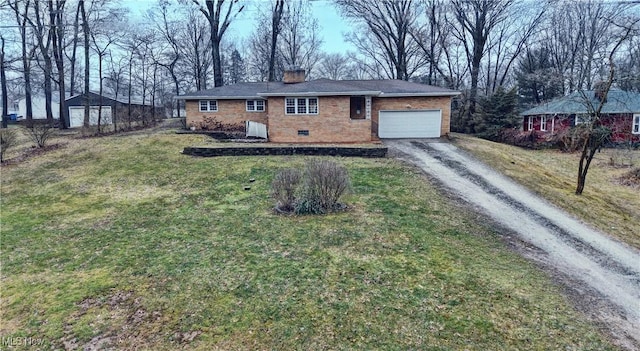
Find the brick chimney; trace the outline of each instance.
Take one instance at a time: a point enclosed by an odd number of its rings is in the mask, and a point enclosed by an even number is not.
[[[305,70],[300,68],[291,68],[293,69],[288,69],[284,71],[284,73],[283,82],[287,84],[300,83],[305,81]]]

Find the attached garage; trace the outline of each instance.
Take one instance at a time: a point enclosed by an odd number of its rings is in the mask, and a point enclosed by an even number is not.
[[[381,138],[437,138],[441,136],[442,110],[403,110],[401,111],[379,111],[378,136]]]
[[[69,106],[69,115],[70,127],[82,127],[84,122],[84,107]],[[112,123],[112,115],[111,106],[102,106],[101,125],[108,125]],[[90,106],[90,125],[98,125],[99,106]]]

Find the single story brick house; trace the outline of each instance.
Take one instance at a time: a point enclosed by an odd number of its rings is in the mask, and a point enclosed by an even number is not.
[[[242,83],[189,93],[176,97],[185,101],[186,124],[197,128],[208,115],[225,124],[243,124],[247,121],[260,122],[268,127],[268,139],[273,142],[310,143],[347,143],[368,142],[376,138],[414,138],[443,136],[450,131],[451,99],[460,93],[453,90],[399,80],[334,80],[324,79],[305,81],[305,70],[290,70],[285,72],[283,82],[264,82]]]
[[[523,117],[523,131],[537,131],[547,134],[556,133],[584,122],[589,116],[589,112],[598,107],[600,103],[599,95],[593,90],[577,91],[565,97],[558,98],[520,113]],[[612,142],[618,142],[627,141],[640,142],[640,93],[617,90],[610,90],[601,112],[601,123],[612,130]]]

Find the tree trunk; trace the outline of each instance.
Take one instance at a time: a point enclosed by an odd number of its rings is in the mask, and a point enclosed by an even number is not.
[[[84,48],[84,56],[85,61],[84,76],[84,96],[83,101],[84,109],[83,128],[90,128],[90,113],[89,100],[90,68],[89,45],[89,25],[87,21],[86,11],[85,6],[84,0],[79,0],[79,6],[81,6],[81,12],[83,24]]]
[[[220,47],[220,43],[219,38],[213,39],[213,32],[212,35],[212,56],[213,60],[214,78],[214,87],[224,86],[221,59],[220,50],[219,45]]]
[[[98,134],[102,133],[101,132],[102,111],[103,99],[103,89],[102,68],[102,53],[99,53],[99,96],[98,117],[97,126]]]
[[[127,120],[128,124],[128,129],[131,129],[131,121],[132,117],[131,115],[132,111],[131,106],[132,82],[132,76],[133,54],[133,50],[132,50],[129,61],[129,72],[128,93],[128,101],[127,110],[128,116]]]
[[[64,28],[62,24],[62,12],[64,8],[65,2],[63,1],[56,2],[57,6],[53,8],[53,1],[50,0],[49,4],[50,16],[50,21],[54,28],[51,28],[53,49],[54,57],[58,74],[58,84],[59,106],[58,110],[59,118],[59,129],[67,129],[68,125],[65,106],[65,83],[64,60],[64,47],[63,42]]]
[[[2,118],[2,128],[8,128],[8,107],[7,86],[5,70],[6,70],[5,63],[5,41],[4,37],[0,36],[1,45],[0,50],[0,82],[2,97],[2,110],[1,114]]]
[[[280,30],[280,24],[282,16],[284,5],[284,0],[277,0],[273,13],[272,18],[272,27],[271,44],[269,61],[268,76],[268,81],[275,81],[275,67],[276,55],[277,41]]]
[[[78,43],[79,29],[80,3],[79,1],[77,8],[74,23],[74,32],[72,48],[72,55],[70,61],[70,96],[75,95],[75,88],[76,90],[75,81],[75,76],[76,56]]]

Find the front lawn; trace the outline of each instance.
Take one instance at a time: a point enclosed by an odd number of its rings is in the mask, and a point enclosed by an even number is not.
[[[71,140],[62,148],[2,168],[1,202],[2,287],[0,335],[6,340],[41,341],[56,348],[177,349],[312,349],[549,350],[597,350],[614,348],[599,331],[574,310],[547,276],[506,248],[490,228],[483,226],[470,211],[453,205],[417,171],[391,159],[335,159],[349,169],[353,185],[350,211],[331,215],[294,217],[273,214],[268,185],[278,169],[303,165],[305,157],[245,157],[195,158],[179,154],[183,147],[201,141],[202,137],[160,133]],[[33,349],[22,344],[15,349]]]
[[[640,188],[622,184],[620,178],[631,170],[629,163],[640,168],[640,150],[604,149],[595,155],[587,176],[585,189],[582,195],[575,195],[580,153],[564,153],[557,150],[530,150],[484,140],[461,134],[455,134],[454,143],[496,169],[517,181],[534,192],[539,194],[557,206],[565,210],[581,220],[635,247],[640,249]]]

